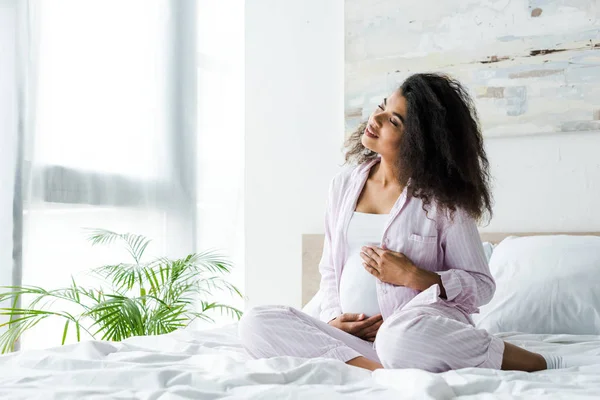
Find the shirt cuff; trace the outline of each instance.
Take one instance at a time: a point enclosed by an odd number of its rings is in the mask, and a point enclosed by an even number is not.
[[[446,298],[449,302],[453,300],[462,292],[463,288],[460,279],[457,275],[452,269],[447,271],[440,271],[436,272],[441,278],[442,284],[444,288],[446,294]]]
[[[337,308],[329,308],[331,309],[322,310],[320,314],[320,320],[326,323],[327,323],[332,320],[338,316],[342,314],[341,309]]]

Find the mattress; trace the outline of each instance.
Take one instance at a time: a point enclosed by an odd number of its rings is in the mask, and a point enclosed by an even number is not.
[[[237,399],[241,398],[270,399],[302,398],[321,399],[355,398],[384,399],[418,398],[427,399],[491,399],[551,397],[571,399],[600,398],[600,365],[528,373],[471,368],[437,374],[414,369],[369,371],[349,366],[341,362],[327,359],[306,359],[287,357],[253,360],[245,353],[238,340],[236,323],[220,328],[202,331],[187,329],[160,336],[130,338],[122,342],[90,341],[42,350],[29,350],[0,356],[0,399],[80,399],[84,398],[147,399]],[[600,355],[600,336],[542,335],[506,333],[498,335],[503,339],[532,351],[545,351],[566,354]]]

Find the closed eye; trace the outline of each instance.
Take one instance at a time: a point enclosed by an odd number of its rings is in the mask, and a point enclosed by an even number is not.
[[[391,118],[389,119],[390,123],[396,127],[400,126],[399,125],[399,122]],[[377,106],[380,110],[385,111],[385,108],[383,104],[381,104]]]

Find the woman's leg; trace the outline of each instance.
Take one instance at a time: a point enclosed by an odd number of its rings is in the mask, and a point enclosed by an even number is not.
[[[374,369],[381,365],[371,342],[366,341],[327,324],[291,307],[279,306],[259,306],[247,311],[242,318],[239,325],[239,334],[243,345],[249,354],[255,358],[267,358],[281,356],[291,356],[307,358],[323,357],[337,359],[349,364],[369,369]]]
[[[505,348],[503,355],[501,367],[502,370],[514,370],[532,372],[546,369],[547,367],[546,362],[543,356],[539,354],[531,352],[506,342],[504,342]]]
[[[443,303],[437,303],[424,306],[420,305],[415,305],[397,312],[385,320],[377,335],[376,342],[376,347],[379,358],[385,368],[416,368],[434,372],[442,372],[456,369],[474,367],[501,369],[506,344],[500,339],[481,329],[476,329],[460,311]],[[514,363],[508,365],[515,365],[514,358],[510,358]]]
[[[505,342],[483,330],[475,328],[454,309],[439,303],[423,307],[416,306],[400,311],[393,315],[383,324],[377,337],[377,350],[385,368],[419,368],[435,372],[439,372],[460,368],[475,367],[532,372],[547,369],[546,357]],[[559,356],[559,365],[562,360]]]
[[[368,370],[373,371],[377,369],[384,369],[383,365],[378,362],[373,361],[365,357],[361,356],[360,356],[346,362],[346,364],[355,366],[363,368]]]

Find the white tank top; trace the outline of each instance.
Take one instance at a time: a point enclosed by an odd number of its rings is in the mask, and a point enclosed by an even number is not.
[[[363,313],[369,317],[380,313],[376,289],[376,278],[365,270],[362,264],[363,260],[360,256],[361,248],[366,245],[372,245],[380,247],[385,225],[390,214],[371,214],[354,212],[349,225],[347,235],[348,256],[343,268],[340,283],[340,302],[343,313]]]

